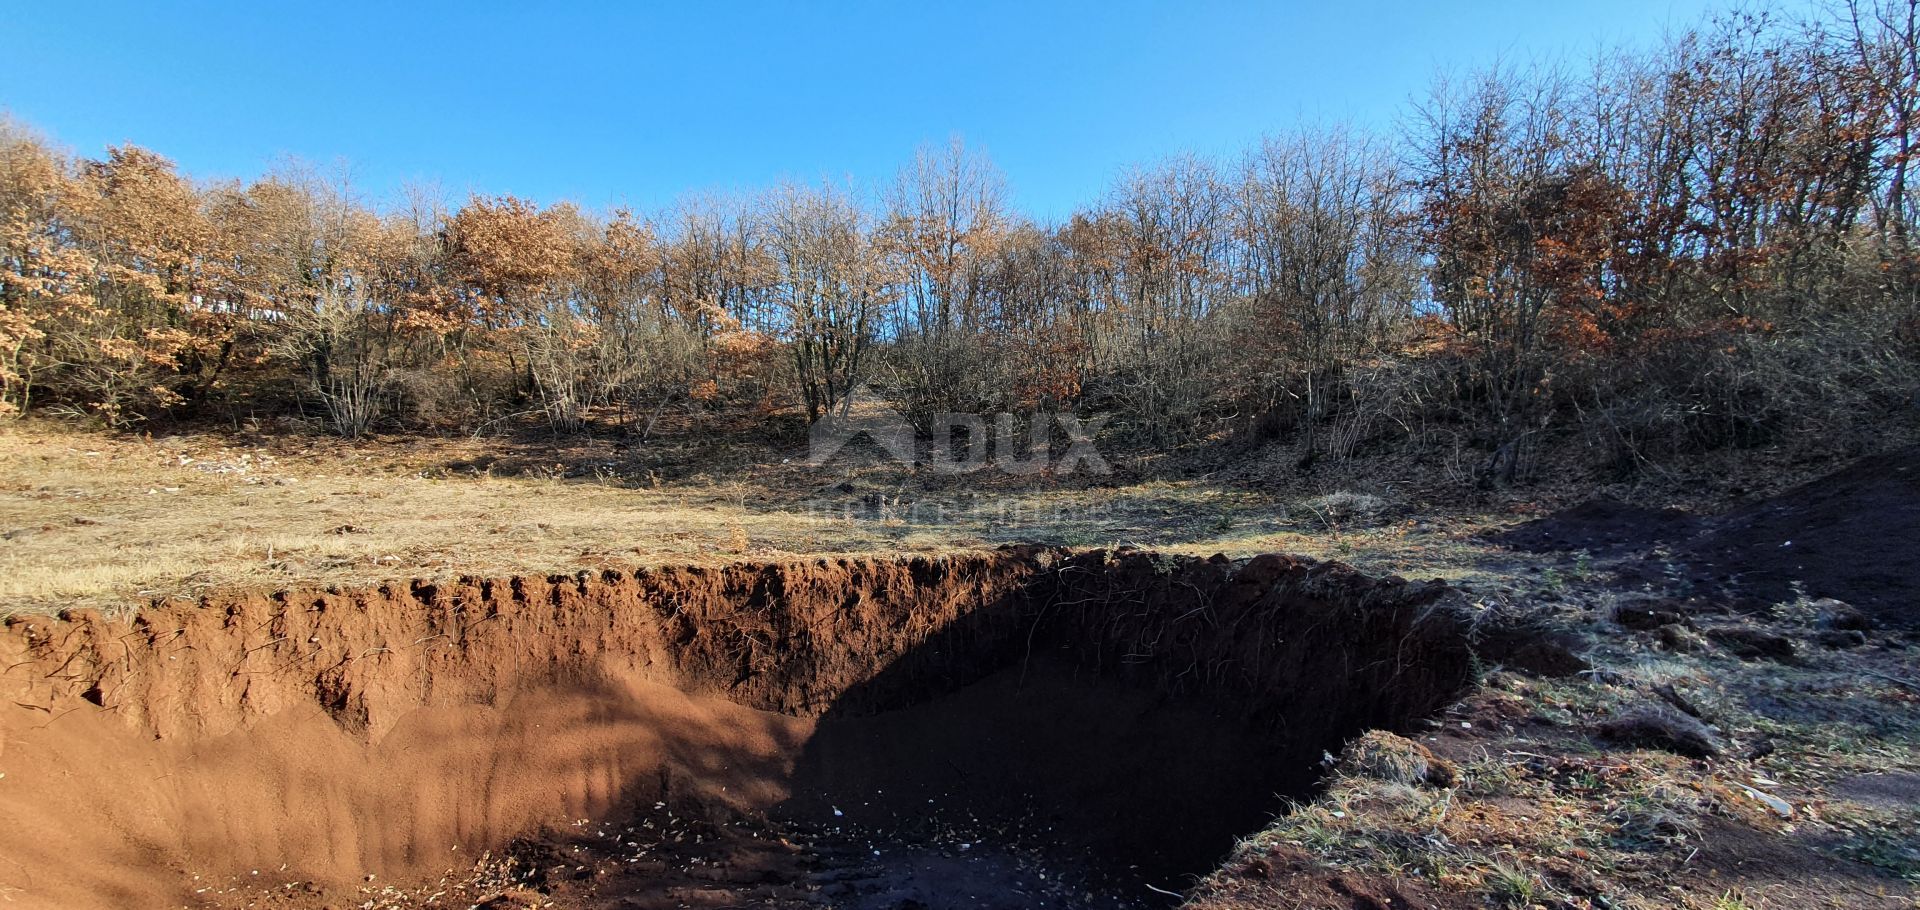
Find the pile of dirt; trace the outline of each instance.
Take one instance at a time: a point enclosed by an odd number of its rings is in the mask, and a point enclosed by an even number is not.
[[[1446,586],[1365,577],[1342,565],[1270,555],[1247,562],[1024,547],[940,559],[838,560],[402,585],[161,602],[124,619],[89,613],[8,619],[0,640],[0,890],[20,906],[414,906],[462,886],[465,903],[515,907],[514,888],[569,907],[724,905],[773,889],[802,905],[998,906],[1010,890],[1032,906],[1122,906],[1187,883],[1314,781],[1322,753],[1366,728],[1407,728],[1458,696],[1472,676],[1466,624]],[[498,850],[531,838],[558,852],[539,878],[498,874]],[[570,844],[554,834],[605,829],[612,839]],[[662,814],[696,825],[664,839]]]
[[[1596,555],[1610,555],[1644,549],[1656,544],[1685,538],[1699,529],[1700,519],[1682,510],[1672,508],[1652,509],[1603,498],[1597,498],[1491,535],[1493,541],[1510,548],[1530,552],[1587,551]]]
[[[1812,598],[1834,598],[1850,603],[1889,624],[1920,625],[1920,447],[1861,459],[1830,475],[1712,519],[1703,533],[1681,544],[1676,555],[1691,567],[1699,580],[1769,604],[1790,600],[1798,590]]]
[[[1586,551],[1598,556],[1650,555],[1664,546],[1664,560],[1641,560],[1622,572],[1622,581],[1632,586],[1679,581],[1701,595],[1726,599],[1753,610],[1793,599],[1797,594],[1846,601],[1890,625],[1920,626],[1920,478],[1920,447],[1864,458],[1822,478],[1714,516],[1696,516],[1674,509],[1649,509],[1607,500],[1595,500],[1503,531],[1494,538],[1508,547],[1535,552]]]

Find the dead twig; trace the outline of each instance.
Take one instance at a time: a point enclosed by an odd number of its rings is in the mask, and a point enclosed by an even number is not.
[[[1920,682],[1871,670],[1861,670],[1863,674],[1912,689],[1920,692]]]

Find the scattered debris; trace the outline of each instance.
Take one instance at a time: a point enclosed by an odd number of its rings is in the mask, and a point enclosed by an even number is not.
[[[1775,814],[1784,819],[1791,819],[1794,814],[1793,806],[1783,799],[1750,786],[1741,785],[1741,789],[1748,795],[1765,806]]]

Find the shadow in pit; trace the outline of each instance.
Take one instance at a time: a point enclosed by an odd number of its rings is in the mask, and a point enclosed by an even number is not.
[[[1459,696],[1472,678],[1466,623],[1441,586],[1371,579],[1339,564],[1267,555],[1244,565],[1122,551],[1081,553],[1036,578],[1022,596],[983,605],[933,634],[833,700],[797,760],[790,797],[773,816],[839,845],[862,844],[857,869],[839,872],[839,905],[862,908],[1067,907],[1164,904],[1217,865],[1235,843],[1312,789],[1325,754],[1367,728],[1406,730]]]

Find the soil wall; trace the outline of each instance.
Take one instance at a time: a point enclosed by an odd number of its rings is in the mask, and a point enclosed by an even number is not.
[[[892,791],[902,813],[929,788],[974,815],[1041,806],[1074,844],[1125,858],[1177,854],[1188,864],[1278,808],[1272,794],[1306,787],[1320,751],[1370,726],[1403,727],[1456,697],[1471,672],[1463,620],[1443,585],[1369,579],[1343,566],[1270,555],[1245,564],[1028,547],[934,559],[834,560],[403,585],[159,602],[122,619],[87,613],[8,619],[0,637],[0,895],[21,906],[178,906],[229,875],[330,882],[430,877],[535,830],[612,816],[666,797],[714,814],[807,814],[858,797]]]

